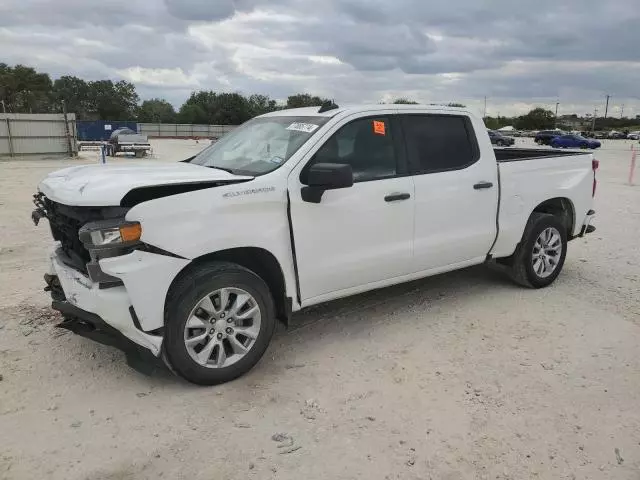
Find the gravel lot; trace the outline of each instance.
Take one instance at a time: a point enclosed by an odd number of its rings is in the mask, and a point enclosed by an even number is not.
[[[148,377],[128,367],[121,352],[54,328],[58,318],[48,307],[48,295],[42,292],[49,233],[46,223],[36,229],[30,221],[31,198],[41,177],[64,166],[96,161],[96,152],[83,152],[81,159],[0,161],[0,479],[106,479],[301,479],[640,479],[640,188],[626,185],[630,141],[607,141],[597,153],[600,163],[595,234],[570,244],[564,272],[552,287],[542,290],[523,290],[485,267],[468,269],[319,306],[296,315],[292,327],[277,334],[265,357],[251,373],[232,383],[212,388],[192,387],[160,369]],[[168,140],[154,142],[155,157],[148,162],[179,160],[199,151],[204,142]]]

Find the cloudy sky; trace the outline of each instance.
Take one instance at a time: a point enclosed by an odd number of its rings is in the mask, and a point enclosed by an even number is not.
[[[379,102],[402,96],[425,102],[460,102],[482,111],[484,95],[488,97],[488,115],[524,113],[533,105],[552,108],[560,101],[560,113],[604,111],[604,95],[612,95],[609,113],[618,117],[624,103],[624,114],[640,115],[640,0],[204,0],[0,0],[0,62],[29,64],[56,77],[69,73],[89,79],[125,79],[135,83],[141,98],[164,97],[178,106],[194,89],[264,93],[279,99],[301,91],[334,98],[338,103]]]

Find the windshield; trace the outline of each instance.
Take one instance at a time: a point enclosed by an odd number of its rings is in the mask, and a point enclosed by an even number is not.
[[[235,174],[257,176],[273,171],[285,162],[313,135],[318,128],[328,121],[330,117],[320,117],[271,116],[252,119],[226,135],[193,158],[190,163],[225,170]]]

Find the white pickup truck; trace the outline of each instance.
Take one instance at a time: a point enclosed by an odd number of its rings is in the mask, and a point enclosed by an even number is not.
[[[34,221],[47,217],[55,242],[46,279],[56,309],[64,314],[64,326],[84,335],[106,331],[118,333],[163,359],[173,371],[195,384],[215,384],[231,380],[251,369],[266,351],[278,320],[287,322],[293,312],[318,303],[485,262],[501,262],[519,284],[535,288],[551,285],[563,267],[568,241],[595,230],[591,224],[598,163],[590,153],[548,150],[493,149],[483,122],[464,109],[392,105],[341,107],[335,105],[278,111],[252,119],[191,159],[174,163],[78,166],[52,173],[41,182],[35,201]]]

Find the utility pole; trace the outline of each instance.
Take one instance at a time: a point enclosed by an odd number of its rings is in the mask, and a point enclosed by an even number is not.
[[[595,132],[596,118],[598,110],[596,107],[594,110],[594,112],[592,124],[592,132]]]
[[[623,118],[624,108],[624,104],[622,104],[621,109],[620,117],[621,119]]]
[[[606,96],[606,103],[604,115],[604,119],[606,119],[607,118],[608,108],[610,96],[608,93]]]
[[[487,98],[488,97],[484,96],[484,104],[483,119],[487,118],[486,117],[487,107]]]
[[[554,127],[557,128],[557,124],[558,110],[559,102],[556,102],[555,107],[555,118]]]

